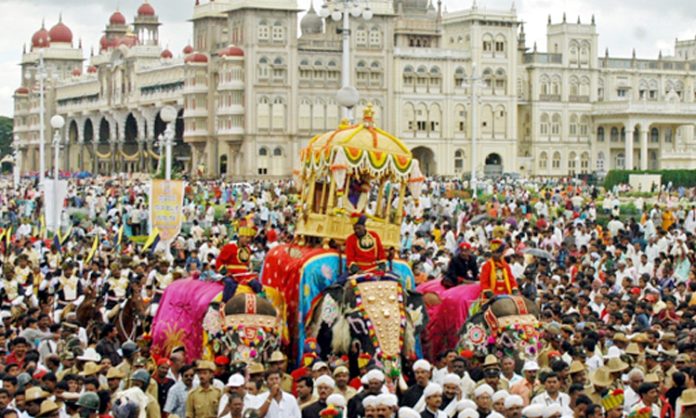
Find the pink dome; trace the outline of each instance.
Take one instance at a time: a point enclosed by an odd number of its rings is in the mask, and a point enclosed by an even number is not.
[[[77,68],[74,68],[71,74],[73,75],[71,76],[77,77],[81,76],[82,72],[82,70],[81,69],[76,67]]]
[[[115,11],[111,16],[109,20],[109,21],[111,25],[125,25],[126,23],[126,19],[124,15],[118,11]]]
[[[173,58],[173,54],[172,53],[169,49],[166,49],[162,51],[161,56],[162,59],[169,59]]]
[[[61,21],[52,28],[49,32],[50,41],[57,43],[72,43],[73,37],[72,31]]]
[[[186,45],[188,46],[185,46],[182,52],[186,55],[190,54],[194,52],[193,47],[190,45]]]
[[[231,57],[235,56],[238,57],[243,57],[244,55],[244,51],[240,48],[236,46],[231,45],[226,48],[222,50],[217,53],[221,56],[226,56]]]
[[[199,53],[198,52],[190,55],[185,58],[185,63],[206,63],[208,62],[208,58],[205,54]]]
[[[50,46],[50,39],[49,32],[43,27],[36,32],[32,37],[32,48],[44,48]]]
[[[15,92],[16,95],[25,95],[29,94],[29,89],[25,87],[22,86],[22,87],[17,88]]]
[[[87,69],[87,73],[90,74],[96,73],[97,71],[97,67],[95,66],[89,66]]]
[[[155,11],[153,7],[146,1],[138,8],[137,13],[140,16],[153,16],[155,15]]]

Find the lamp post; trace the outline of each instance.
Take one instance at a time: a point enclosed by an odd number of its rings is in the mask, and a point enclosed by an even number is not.
[[[473,196],[476,196],[477,189],[476,168],[478,159],[477,152],[477,146],[478,128],[479,128],[477,111],[478,109],[478,102],[477,87],[479,86],[480,80],[476,73],[477,69],[477,65],[473,62],[472,67],[471,75],[467,81],[464,81],[462,87],[471,87],[471,139],[472,143],[471,156],[472,160],[471,167],[471,178],[470,182]]]
[[[56,115],[51,118],[50,123],[54,131],[53,143],[54,147],[54,171],[53,188],[54,194],[53,198],[54,200],[53,204],[54,214],[54,227],[57,234],[60,229],[61,222],[59,218],[61,213],[62,203],[59,198],[58,194],[59,170],[59,154],[61,142],[61,129],[65,126],[65,121],[63,117],[59,115]]]
[[[45,108],[45,80],[47,76],[44,63],[44,49],[39,49],[39,64],[37,70],[37,77],[39,81],[40,99],[39,108],[40,116],[39,114],[40,132],[39,155],[39,174],[40,184],[44,182],[45,176],[45,122],[44,118]]]
[[[21,149],[19,145],[19,137],[15,135],[14,140],[13,145],[12,145],[14,149],[13,156],[14,163],[13,168],[13,175],[14,185],[16,189],[19,189],[21,166],[20,168],[21,160]]]
[[[363,7],[356,1],[344,0],[325,1],[320,10],[319,15],[325,19],[330,16],[332,20],[337,22],[342,19],[342,27],[337,30],[342,36],[342,87],[337,93],[337,103],[343,107],[343,114],[344,118],[351,119],[351,109],[358,103],[359,95],[356,88],[350,85],[350,74],[351,70],[350,59],[350,16],[355,18],[362,17],[365,21],[370,20],[373,16],[373,12],[367,5]],[[329,4],[332,4],[333,8],[329,10]]]
[[[177,119],[177,112],[175,108],[171,106],[166,106],[160,110],[160,117],[165,124],[166,122],[166,128],[164,134],[159,136],[160,144],[163,142],[166,150],[165,173],[165,178],[167,181],[171,180],[172,158],[172,146],[174,139],[175,132],[172,123]]]

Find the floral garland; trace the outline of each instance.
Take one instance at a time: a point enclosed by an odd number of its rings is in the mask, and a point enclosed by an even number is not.
[[[375,352],[374,359],[380,368],[384,363],[389,362],[396,364],[400,364],[400,360],[398,355],[388,355],[383,352],[380,346],[379,340],[376,333],[376,330],[363,304],[362,296],[358,286],[358,284],[364,281],[371,281],[371,278],[362,277],[358,279],[352,279],[351,284],[355,297],[356,303],[356,307],[367,327],[368,331],[368,335],[372,343]],[[399,348],[402,349],[404,342],[404,334],[406,326],[406,314],[403,296],[403,292],[399,292],[397,299],[400,310],[400,319]],[[402,286],[397,282],[400,290]]]

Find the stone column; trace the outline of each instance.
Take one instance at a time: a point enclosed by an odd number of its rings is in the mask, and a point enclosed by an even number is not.
[[[634,166],[633,165],[634,139],[635,123],[630,121],[625,125],[625,159],[624,168],[627,170],[632,170]]]
[[[641,170],[648,170],[648,145],[649,127],[647,126],[643,127],[641,124],[640,141],[640,166]]]

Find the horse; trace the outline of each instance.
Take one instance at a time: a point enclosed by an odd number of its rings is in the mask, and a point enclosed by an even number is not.
[[[76,318],[79,325],[84,328],[90,338],[98,333],[103,323],[103,318],[99,308],[99,302],[96,293],[96,289],[92,286],[86,286],[84,293],[84,299],[76,311]]]
[[[134,341],[139,335],[139,328],[142,329],[143,321],[145,318],[147,309],[141,296],[142,284],[136,281],[131,281],[126,292],[126,302],[117,314],[115,323],[119,339],[121,343],[128,341]]]

